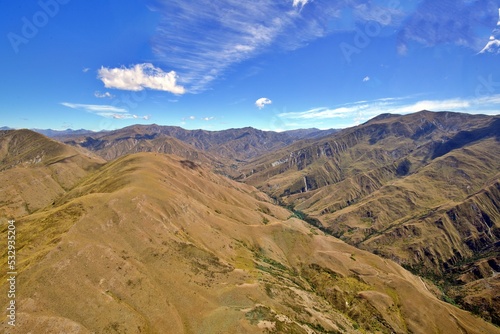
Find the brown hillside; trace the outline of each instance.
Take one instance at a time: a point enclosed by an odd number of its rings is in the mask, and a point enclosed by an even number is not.
[[[11,130],[7,131],[0,131],[0,216],[20,217],[33,212],[50,204],[55,200],[77,184],[82,178],[102,165],[104,160],[85,150],[72,148],[30,130]]]
[[[97,154],[108,161],[112,160],[127,154],[143,152],[151,152],[173,154],[196,161],[206,163],[216,161],[215,157],[201,151],[165,133],[158,130],[162,127],[136,125],[113,131],[91,134],[62,137],[57,137],[57,139],[73,146],[85,148]]]
[[[285,150],[257,159],[245,169],[243,179],[284,202],[308,214],[331,233],[354,245],[388,257],[424,275],[437,275],[439,284],[457,286],[485,278],[498,279],[495,268],[482,269],[482,275],[466,275],[472,269],[462,264],[479,261],[473,268],[485,268],[488,259],[499,262],[498,242],[500,237],[500,194],[498,190],[500,167],[500,117],[443,112],[439,113],[424,111],[410,115],[382,115],[360,126],[349,129],[320,140],[297,143]],[[500,324],[498,284],[486,285],[488,292],[494,296],[487,307],[492,313],[478,312],[488,319]],[[470,310],[485,309],[477,305]],[[463,274],[469,278],[465,282],[462,278]],[[463,295],[456,300],[465,300]]]
[[[19,219],[17,223],[18,270],[17,285],[17,324],[15,328],[7,327],[4,317],[2,325],[12,333],[44,332],[91,333],[321,333],[333,332],[354,333],[372,332],[385,333],[500,333],[496,327],[434,297],[424,282],[395,263],[354,247],[321,232],[302,221],[290,216],[290,212],[271,203],[267,196],[250,186],[231,181],[191,161],[161,154],[141,153],[126,156],[110,163],[89,176],[57,201],[54,206]],[[1,290],[6,288],[5,272],[0,276]],[[5,309],[7,294],[0,294],[0,304]],[[6,222],[2,220],[2,233],[6,234]]]
[[[249,127],[238,129],[229,129],[220,131],[188,130],[173,126],[162,126],[154,125],[136,125],[113,131],[81,135],[56,136],[57,139],[68,144],[84,147],[109,160],[113,159],[128,153],[147,152],[159,152],[179,155],[188,159],[197,160],[203,155],[208,156],[210,160],[214,160],[213,156],[229,165],[247,160],[290,144],[297,139],[320,137],[335,132],[335,130],[306,129],[279,133],[270,131],[263,131]],[[180,145],[179,141],[188,145]]]

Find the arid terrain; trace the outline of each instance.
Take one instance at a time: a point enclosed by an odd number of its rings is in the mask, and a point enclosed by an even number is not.
[[[7,220],[15,218],[17,255],[16,327],[9,326],[4,316],[0,326],[5,333],[500,333],[500,250],[500,117],[424,111],[409,115],[381,115],[360,126],[337,131],[266,132],[250,128],[211,132],[156,126],[135,126],[105,133],[76,133],[50,138],[29,130],[0,130],[0,233],[7,236]],[[0,273],[1,291],[8,291],[6,269]],[[0,304],[5,311],[9,300],[6,292],[0,295]],[[1,249],[7,249],[7,237],[0,238]],[[7,254],[2,252],[2,263],[7,263]]]

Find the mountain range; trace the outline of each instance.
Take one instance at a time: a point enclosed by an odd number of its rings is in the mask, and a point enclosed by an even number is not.
[[[408,115],[381,115],[361,125],[349,129],[323,131],[315,129],[278,133],[246,128],[214,132],[155,125],[137,125],[109,132],[67,132],[50,138],[30,130],[0,130],[0,216],[3,235],[7,233],[6,219],[16,219],[18,240],[18,332],[111,333],[374,333],[498,333],[500,321],[500,242],[500,117],[424,111]],[[7,305],[6,294],[0,296],[0,304]],[[5,320],[1,323],[5,330],[12,330]]]
[[[349,243],[396,261],[417,273],[436,280],[463,305],[499,323],[499,288],[497,276],[499,267],[500,207],[500,117],[477,116],[446,112],[438,113],[424,111],[410,115],[382,115],[362,125],[313,142],[299,142],[284,150],[263,156],[244,167],[242,179],[315,219],[315,223],[333,235]],[[456,292],[458,290],[474,291],[474,295]]]

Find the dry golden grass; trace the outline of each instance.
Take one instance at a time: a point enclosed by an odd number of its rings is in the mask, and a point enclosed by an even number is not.
[[[50,205],[67,191],[72,188],[83,178],[103,165],[105,161],[91,153],[81,149],[76,149],[47,138],[30,130],[17,130],[15,131],[0,131],[0,182],[1,186],[0,197],[0,216],[9,217],[21,217]]]
[[[231,181],[183,158],[153,153],[138,153],[115,160],[89,175],[58,199],[54,206],[20,218],[17,223],[18,248],[17,327],[9,328],[4,317],[1,327],[12,333],[93,333],[323,333],[330,332],[361,333],[365,332],[396,333],[498,333],[498,329],[486,322],[439,300],[430,293],[420,279],[393,262],[356,248],[328,235],[291,216],[291,212],[273,204],[268,197],[251,186]],[[5,274],[1,274],[0,289],[5,291]],[[6,306],[7,296],[0,293],[0,305]],[[1,220],[1,234],[5,236],[6,220]],[[0,247],[5,248],[5,238],[1,238]],[[5,253],[0,260],[5,264]]]
[[[319,140],[297,143],[283,150],[258,158],[243,169],[245,181],[316,219],[331,233],[349,243],[404,264],[425,275],[431,275],[442,283],[456,285],[455,295],[460,299],[465,300],[457,291],[468,291],[459,287],[462,264],[483,260],[492,257],[499,259],[498,241],[500,237],[500,117],[450,113],[421,112],[404,116],[380,116],[363,125],[342,131],[330,137]],[[500,291],[495,284],[483,284],[482,294],[494,295],[492,310],[500,308]],[[496,323],[500,325],[500,313],[495,312],[486,319],[497,318]],[[480,304],[471,307],[469,301],[466,306],[473,310],[481,308]],[[494,268],[489,268],[489,276],[495,273]]]

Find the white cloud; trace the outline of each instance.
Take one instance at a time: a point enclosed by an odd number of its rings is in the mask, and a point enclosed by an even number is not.
[[[293,7],[298,7],[302,8],[307,4],[309,0],[293,0]]]
[[[146,88],[154,90],[166,91],[176,94],[181,94],[185,93],[184,87],[177,85],[178,76],[175,71],[165,72],[162,69],[154,67],[151,63],[145,63],[141,64],[137,64],[129,68],[124,67],[118,68],[110,68],[102,67],[98,72],[98,76],[102,81],[106,88],[110,88],[133,91],[140,91]]]
[[[497,39],[493,36],[491,36],[491,37],[487,44],[486,45],[479,53],[487,53],[485,52],[494,53],[500,53],[500,39]]]
[[[368,76],[367,76],[363,78],[363,82],[367,82],[370,81],[370,77]]]
[[[191,120],[195,120],[197,118],[194,116],[189,116],[190,121]]]
[[[78,109],[85,110],[91,112],[107,112],[122,113],[126,113],[127,111],[126,109],[120,108],[114,106],[108,105],[104,105],[82,104],[78,104],[74,103],[62,102],[61,105],[74,109]]]
[[[196,93],[205,90],[212,81],[222,76],[227,69],[231,66],[270,50],[295,49],[304,45],[309,41],[327,35],[328,23],[337,12],[331,9],[342,5],[330,3],[313,6],[314,2],[307,0],[281,1],[270,0],[248,1],[222,0],[205,2],[178,0],[156,0],[154,10],[160,13],[162,18],[153,41],[153,51],[166,65],[176,70],[180,76],[179,82],[187,87],[187,91]],[[305,17],[300,9],[307,4],[310,8]]]
[[[201,118],[205,121],[210,121],[216,118],[212,117],[203,117],[205,118]]]
[[[402,43],[399,43],[397,47],[397,51],[399,55],[404,56],[408,54],[408,46],[406,44]]]
[[[500,106],[500,94],[481,97],[475,97],[467,99],[421,100],[411,102],[412,98],[387,98],[368,101],[359,101],[332,108],[321,107],[299,112],[290,112],[278,114],[278,116],[285,120],[315,121],[319,122],[328,119],[348,119],[352,120],[352,125],[356,125],[377,115],[385,113],[398,114],[406,114],[416,112],[423,110],[438,111],[452,111],[476,114],[486,114],[495,115],[499,114]]]
[[[294,112],[282,113],[277,116],[290,119],[319,119],[342,118],[347,117],[351,114],[356,112],[367,108],[367,105],[352,105],[354,106],[334,108],[332,109],[324,107],[316,108],[301,112]]]
[[[82,110],[99,116],[107,118],[120,119],[142,119],[146,120],[150,118],[150,116],[139,116],[131,114],[125,109],[110,105],[81,104],[65,102],[59,103],[66,107],[78,110]]]
[[[97,90],[94,94],[95,97],[100,98],[112,98],[115,96],[108,92],[102,93],[101,93],[98,91]]]
[[[499,13],[499,18],[497,23],[497,27],[493,30],[492,35],[491,35],[489,40],[482,50],[478,53],[487,53],[485,52],[500,54],[500,8],[498,9]]]
[[[82,71],[84,73],[86,73],[90,71],[90,68],[83,68]]]
[[[403,14],[399,8],[398,10],[399,5],[395,6],[388,3],[385,4],[389,6],[381,6],[374,2],[352,2],[351,5],[353,8],[353,14],[357,19],[357,20],[365,23],[369,22],[373,23],[376,22],[382,26],[386,26],[396,24],[400,22]],[[369,27],[368,25],[365,27]]]
[[[488,0],[484,1],[471,1],[467,0],[449,1],[423,0],[405,21],[399,32],[398,38],[401,52],[405,49],[400,45],[408,45],[412,40],[426,46],[433,46],[447,44],[453,44],[459,46],[466,47],[478,51],[482,49],[486,43],[490,35],[488,30],[493,28],[498,19],[497,13],[498,5],[493,1]]]
[[[451,1],[422,0],[418,1],[373,1],[353,0],[341,1],[319,0],[269,0],[247,1],[226,0],[210,1],[154,0],[154,5],[150,8],[159,14],[160,22],[152,39],[153,52],[163,65],[173,69],[179,74],[178,83],[193,93],[205,91],[213,80],[223,77],[226,71],[236,64],[270,51],[295,50],[314,40],[335,32],[354,32],[358,29],[376,29],[390,27],[373,33],[373,38],[384,35],[397,34],[397,50],[400,55],[407,54],[411,45],[415,42],[429,46],[448,44],[464,46],[479,51],[487,42],[492,28],[497,19],[494,0],[476,1],[465,0]]]
[[[255,105],[260,109],[262,109],[266,106],[264,105],[272,104],[272,101],[269,99],[264,97],[262,98],[258,98],[260,99],[256,100]]]

